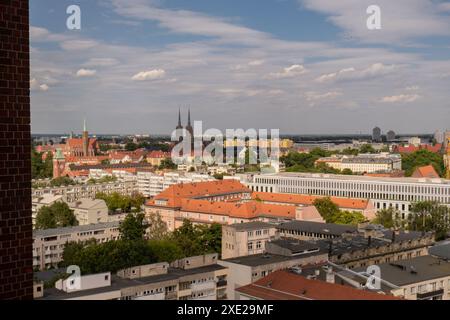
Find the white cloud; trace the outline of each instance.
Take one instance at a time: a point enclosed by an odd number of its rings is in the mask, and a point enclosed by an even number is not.
[[[415,85],[416,86],[409,86],[404,89],[407,91],[416,91],[420,89],[420,87]]]
[[[399,94],[401,95],[387,96],[381,99],[381,102],[386,103],[408,103],[413,102],[421,98],[421,96],[416,94]]]
[[[269,74],[268,78],[289,78],[298,76],[303,74],[306,73],[306,68],[302,65],[295,64],[285,68],[280,72],[274,73]]]
[[[367,43],[384,43],[401,45],[403,43],[419,38],[431,36],[446,36],[450,35],[450,16],[444,12],[448,7],[447,3],[443,5],[433,0],[379,0],[375,1],[371,0],[298,0],[301,5],[307,9],[322,13],[328,16],[328,20],[343,30],[346,36]],[[374,4],[378,5],[381,9],[381,19],[382,29],[374,31],[367,28],[366,23],[368,16],[365,9]]]
[[[140,72],[136,74],[132,77],[132,80],[138,81],[153,80],[160,79],[164,77],[166,73],[166,71],[162,69],[155,69],[153,70]]]
[[[87,62],[83,64],[83,66],[90,67],[104,67],[113,66],[119,64],[119,62],[117,59],[113,58],[92,58],[87,61]]]
[[[30,89],[33,91],[44,91],[44,92],[49,90],[49,86],[47,84],[43,83],[39,83],[39,82],[36,78],[32,78],[30,81]]]
[[[259,66],[263,64],[264,64],[264,60],[255,60],[251,61],[247,64],[250,66]]]
[[[348,68],[342,69],[336,72],[328,74],[325,74],[315,79],[316,82],[322,83],[330,81],[349,80],[359,80],[371,78],[388,74],[394,70],[396,66],[392,65],[385,65],[381,63],[376,63],[364,69],[358,70],[352,67]]]
[[[67,51],[80,51],[90,49],[96,46],[98,42],[91,40],[68,40],[60,43],[61,48]]]
[[[79,69],[76,74],[77,77],[90,77],[94,76],[97,72],[96,70],[84,69]]]

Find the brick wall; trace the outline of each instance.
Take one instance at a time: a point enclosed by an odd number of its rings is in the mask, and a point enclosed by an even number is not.
[[[29,47],[29,17],[28,0],[0,0],[0,7],[0,299],[31,299],[33,294],[32,251],[31,189],[30,138]]]

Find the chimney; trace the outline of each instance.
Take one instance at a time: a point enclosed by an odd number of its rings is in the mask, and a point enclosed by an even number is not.
[[[369,236],[368,239],[368,247],[372,246],[371,245],[372,240],[372,236]]]

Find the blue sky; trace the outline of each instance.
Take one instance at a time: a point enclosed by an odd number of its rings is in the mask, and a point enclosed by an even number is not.
[[[375,2],[363,0],[189,0],[101,0],[95,1],[31,0],[32,106],[32,129],[34,133],[60,133],[79,131],[84,117],[88,119],[90,131],[100,133],[170,133],[176,123],[178,108],[191,108],[194,120],[202,120],[204,128],[278,128],[283,133],[347,133],[368,132],[376,125],[387,131],[392,129],[399,133],[428,132],[448,127],[450,116],[450,1],[418,0],[375,0],[381,9],[382,30],[368,30],[366,26],[366,8]],[[71,31],[66,28],[66,8],[73,4],[79,5],[82,13],[82,30]]]

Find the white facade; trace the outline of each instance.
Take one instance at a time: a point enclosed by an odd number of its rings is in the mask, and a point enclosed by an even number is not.
[[[334,156],[317,160],[317,163],[324,163],[333,168],[340,170],[349,169],[355,173],[364,173],[387,172],[397,171],[402,169],[402,163],[401,156],[396,154],[380,153],[382,154],[363,154],[356,156]]]
[[[138,180],[138,188],[140,193],[147,197],[151,197],[156,195],[160,193],[170,186],[176,184],[197,182],[212,181],[216,180],[212,177],[207,175],[195,174],[181,174],[176,172],[166,173],[164,175],[160,175],[150,172],[138,172],[137,176]]]
[[[89,178],[92,179],[100,179],[106,177],[112,177],[112,176],[116,177],[118,181],[136,181],[138,177],[134,174],[125,170],[112,170],[111,173],[103,169],[90,169],[89,172]]]
[[[422,201],[437,201],[443,204],[450,204],[450,180],[438,179],[396,178],[387,178],[360,176],[352,176],[321,174],[299,173],[285,173],[273,175],[256,175],[251,178],[245,184],[254,191],[265,192],[318,195],[367,199],[371,199],[377,209],[387,208],[391,206],[406,214],[409,212],[410,207],[413,202]]]
[[[100,199],[90,200],[92,199],[81,199],[68,204],[70,209],[73,210],[75,216],[80,225],[84,225],[100,223],[108,222],[108,208],[105,201]]]

